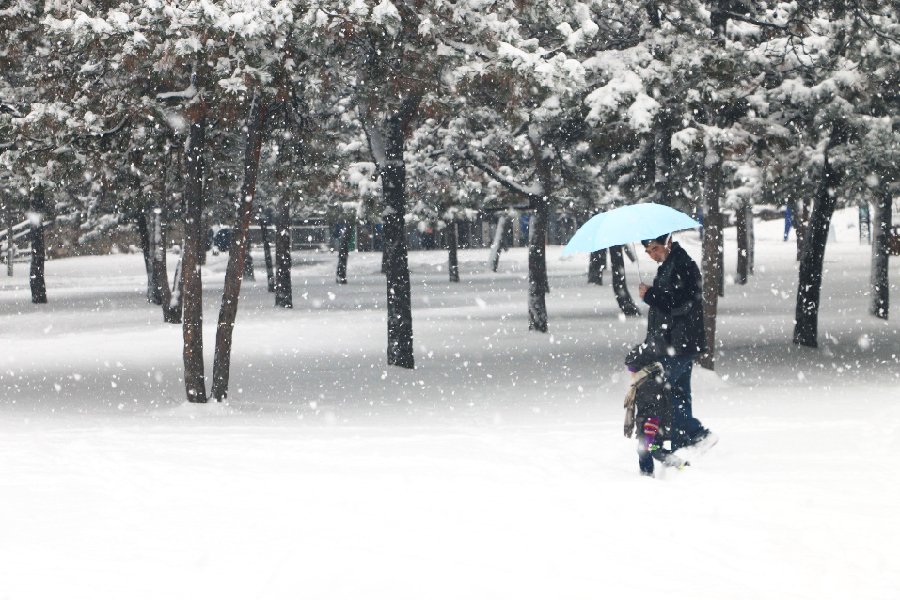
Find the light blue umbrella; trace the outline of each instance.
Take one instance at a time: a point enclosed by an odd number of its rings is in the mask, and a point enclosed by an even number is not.
[[[683,213],[667,206],[653,203],[643,203],[619,207],[596,215],[579,228],[563,250],[563,256],[577,252],[591,252],[647,239],[651,239],[677,231],[701,227],[701,224]]]

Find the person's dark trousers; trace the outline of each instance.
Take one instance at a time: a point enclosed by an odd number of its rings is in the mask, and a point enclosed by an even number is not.
[[[695,354],[667,356],[660,359],[665,371],[665,379],[671,387],[670,392],[672,404],[672,428],[671,437],[672,451],[691,444],[694,437],[704,431],[702,424],[692,414],[691,376]]]
[[[653,475],[654,469],[653,459],[649,449],[641,440],[638,444],[639,468],[641,473],[645,475]]]

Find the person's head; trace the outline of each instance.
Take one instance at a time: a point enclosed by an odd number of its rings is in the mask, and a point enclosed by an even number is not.
[[[665,261],[671,250],[671,234],[665,234],[656,238],[644,240],[641,242],[644,247],[647,254],[656,262],[660,263]]]

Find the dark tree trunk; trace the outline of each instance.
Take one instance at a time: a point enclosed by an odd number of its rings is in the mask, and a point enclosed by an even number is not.
[[[383,214],[384,224],[384,242],[387,261],[387,319],[388,337],[387,360],[388,364],[410,369],[414,368],[412,315],[411,310],[411,289],[404,221],[406,206],[406,193],[405,188],[406,172],[403,154],[405,146],[404,123],[394,117],[387,121],[384,134],[385,163],[382,167],[383,199],[385,209]]]
[[[142,210],[138,213],[137,222],[147,278],[147,299],[149,303],[160,305],[162,300],[153,265],[153,257],[156,249],[153,247],[154,239],[151,231],[152,225],[148,221],[146,211]]]
[[[537,202],[530,220],[528,242],[529,288],[529,330],[544,333],[548,331],[548,315],[546,305],[546,296],[548,289],[546,259],[546,231],[549,212],[549,203],[546,199],[542,199]]]
[[[242,273],[241,275],[242,279],[246,279],[251,281],[255,281],[255,274],[251,250],[251,243],[249,237],[249,231],[245,241],[244,259]]]
[[[38,185],[31,194],[31,226],[30,230],[31,252],[30,283],[32,302],[36,304],[43,304],[48,302],[47,297],[45,279],[45,256],[46,252],[44,236],[44,227],[45,199],[43,187]],[[8,243],[12,244],[12,235]]]
[[[737,283],[743,285],[747,283],[749,276],[750,250],[749,245],[748,214],[747,207],[739,207],[736,211],[737,259]]]
[[[874,208],[872,253],[871,266],[871,295],[870,314],[882,319],[888,319],[889,311],[889,238],[892,225],[892,196],[885,184],[877,192]]]
[[[170,290],[167,278],[166,251],[166,232],[162,222],[162,210],[157,208],[153,212],[151,229],[153,253],[152,260],[153,279],[155,283],[155,293],[159,296],[165,323],[180,324],[182,308],[181,300],[182,296],[181,292],[180,263],[173,283],[174,293]]]
[[[261,235],[263,247],[267,278],[267,288],[268,292],[275,292],[275,278],[272,254],[271,245],[269,239],[268,231],[270,223],[269,219],[260,211],[258,219]]]
[[[347,266],[349,254],[351,234],[351,228],[349,223],[342,221],[340,225],[338,241],[338,257],[335,280],[337,284],[347,284]]]
[[[718,299],[721,294],[723,285],[722,234],[723,219],[720,210],[720,200],[723,188],[722,159],[721,149],[710,144],[707,148],[704,194],[705,206],[703,236],[703,253],[702,262],[704,326],[707,350],[700,358],[700,366],[710,370],[715,370],[715,349]]]
[[[243,181],[240,193],[240,200],[229,253],[229,260],[226,268],[225,283],[217,326],[213,370],[212,396],[220,402],[227,398],[230,372],[230,362],[233,334],[242,279],[246,274],[245,266],[249,261],[249,228],[252,214],[258,174],[262,139],[262,128],[265,112],[260,94],[257,92],[251,101],[250,113],[247,122],[247,138],[245,152]]]
[[[492,273],[498,270],[500,254],[505,248],[506,231],[509,221],[508,215],[499,215],[497,223],[494,238],[490,250],[490,261]]]
[[[449,281],[458,283],[460,281],[458,259],[458,225],[456,221],[452,221],[448,227],[447,232],[448,258],[448,265]]]
[[[805,246],[809,221],[809,210],[808,203],[804,200],[797,202],[799,210],[794,211],[795,224],[794,225],[796,240],[796,260],[800,261],[802,256],[803,250]]]
[[[607,250],[600,250],[590,253],[588,275],[588,283],[591,284],[603,285],[603,274],[607,267]]]
[[[816,190],[813,207],[806,229],[804,248],[800,260],[799,279],[793,340],[795,344],[810,347],[817,347],[818,319],[824,257],[830,223],[835,208],[837,195],[834,193],[841,180],[841,175],[832,165],[829,158],[830,149],[838,144],[842,134],[840,125],[834,125],[829,142],[824,153],[822,178]]]
[[[612,285],[615,297],[620,309],[625,316],[640,316],[641,312],[634,302],[627,288],[623,253],[621,245],[609,248],[609,253],[612,276]]]
[[[671,140],[673,129],[673,121],[672,110],[663,107],[657,114],[654,125],[654,194],[653,201],[660,204],[671,206],[672,202],[671,186],[669,180],[669,174],[672,170],[671,147]]]
[[[203,171],[202,158],[205,142],[205,116],[201,112],[191,124],[185,153],[184,200],[184,240],[182,254],[183,326],[183,356],[185,373],[184,380],[188,402],[207,403],[204,370],[202,327],[203,322],[202,307],[202,286],[200,257],[204,252],[205,243],[202,225],[203,191]],[[195,109],[199,112],[205,110],[200,107]]]
[[[286,191],[280,198],[276,218],[276,235],[275,246],[276,264],[275,287],[275,306],[283,308],[292,308],[292,292],[291,269],[292,265],[291,250],[291,220],[289,195]]]

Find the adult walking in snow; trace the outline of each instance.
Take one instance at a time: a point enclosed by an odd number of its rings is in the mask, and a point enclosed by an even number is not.
[[[698,267],[684,249],[667,234],[656,238],[642,241],[647,254],[660,265],[651,287],[641,282],[639,289],[640,298],[649,306],[647,337],[644,344],[663,366],[665,380],[669,384],[672,409],[671,443],[673,451],[691,446],[701,450],[711,447],[718,439],[692,415],[691,379],[693,363],[698,355],[707,350],[704,332],[701,275]]]

